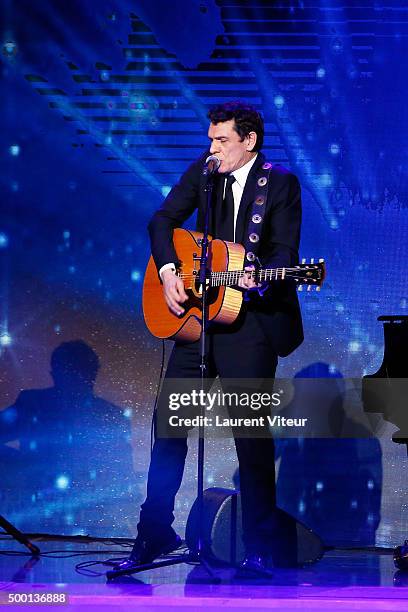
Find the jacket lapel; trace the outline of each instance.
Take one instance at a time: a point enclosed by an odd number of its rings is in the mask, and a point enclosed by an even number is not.
[[[244,238],[244,233],[246,229],[246,220],[248,208],[253,203],[255,195],[257,176],[259,169],[265,161],[265,156],[261,153],[259,153],[256,161],[250,171],[245,185],[241,200],[237,219],[235,237],[235,242],[243,244]]]

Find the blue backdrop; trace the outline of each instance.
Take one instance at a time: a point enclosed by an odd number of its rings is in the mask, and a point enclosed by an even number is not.
[[[5,515],[26,530],[117,535],[133,534],[144,487],[149,451],[149,421],[160,368],[161,346],[145,329],[141,315],[141,284],[149,250],[145,224],[189,162],[207,146],[207,108],[213,102],[241,98],[263,110],[266,126],[265,152],[269,161],[283,163],[299,176],[303,191],[302,257],[326,258],[329,274],[322,293],[301,297],[306,339],[299,351],[280,363],[280,376],[291,376],[319,361],[320,375],[354,377],[377,370],[382,360],[382,327],[376,320],[379,314],[407,314],[408,304],[406,276],[408,211],[406,130],[408,122],[405,57],[408,47],[408,10],[402,0],[345,2],[334,0],[283,2],[230,0],[124,0],[22,1],[3,0],[0,31],[2,123],[1,137],[0,302],[0,408],[15,407],[2,415],[2,443],[7,475],[0,500]],[[285,447],[278,452],[280,503],[318,531],[330,542],[393,544],[406,536],[404,451],[384,438],[376,445],[299,450],[298,463],[289,466]],[[41,453],[39,439],[54,429],[32,429],[33,410],[28,407],[24,433],[17,427],[19,405],[16,400],[22,390],[51,387],[50,354],[61,342],[78,339],[92,347],[102,362],[94,395],[105,399],[104,412],[117,415],[109,432],[89,426],[86,443],[73,419],[75,405],[52,403],[35,408],[55,415],[65,435],[66,462],[48,447]],[[206,483],[230,486],[236,463],[231,440],[208,445]],[[178,503],[180,530],[194,496],[194,448]],[[107,444],[106,462],[95,466],[92,452],[80,452],[102,438]],[[25,472],[35,464],[43,476],[41,482]],[[229,459],[219,465],[219,452]],[[24,443],[28,454],[21,463]],[[324,524],[329,511],[333,522]]]

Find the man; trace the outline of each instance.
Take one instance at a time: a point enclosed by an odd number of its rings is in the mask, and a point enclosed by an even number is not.
[[[176,315],[184,313],[183,304],[187,298],[182,279],[176,273],[178,259],[172,241],[173,229],[180,226],[197,209],[197,231],[203,231],[206,196],[203,166],[209,153],[218,157],[221,163],[215,180],[210,233],[215,238],[244,243],[260,186],[266,187],[263,208],[262,233],[252,242],[257,242],[257,260],[265,267],[291,266],[297,263],[301,215],[300,190],[297,178],[282,167],[267,165],[261,151],[265,129],[260,115],[252,106],[239,102],[231,102],[214,107],[209,113],[210,124],[208,132],[210,150],[188,168],[149,223],[152,253],[163,284],[163,291],[168,308]],[[260,294],[254,279],[249,274],[240,279],[239,286],[246,294],[247,299],[237,321],[231,326],[213,326],[209,331],[208,375],[223,378],[274,378],[278,357],[290,354],[302,341],[303,337],[300,313],[295,288],[283,281]],[[244,538],[247,555],[241,569],[258,573],[266,572],[270,548],[277,530],[275,495],[274,446],[271,435],[260,439],[236,438],[235,443],[239,462]],[[147,484],[147,497],[142,507],[137,537],[132,554],[123,567],[148,563],[161,554],[174,550],[180,541],[172,528],[175,495],[180,487],[187,450],[187,438],[157,438],[153,449]],[[189,343],[176,342],[167,369],[167,378],[198,378],[200,361],[199,342]]]

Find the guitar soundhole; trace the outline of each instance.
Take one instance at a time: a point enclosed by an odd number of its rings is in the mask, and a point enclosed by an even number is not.
[[[187,312],[193,308],[201,309],[201,297],[200,284],[197,279],[194,286],[194,290],[191,289],[186,291],[189,299],[183,306]],[[210,287],[207,291],[207,299],[208,305],[212,304],[216,301],[218,296],[219,288]]]

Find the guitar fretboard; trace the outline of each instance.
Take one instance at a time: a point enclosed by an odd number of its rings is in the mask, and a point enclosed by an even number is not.
[[[300,268],[274,268],[272,269],[264,269],[257,271],[254,270],[249,272],[252,278],[256,278],[260,281],[283,280],[286,276],[296,278],[296,271],[298,275],[302,274]],[[242,270],[232,271],[212,272],[210,285],[214,287],[219,286],[223,286],[236,285],[243,276],[249,273]]]

